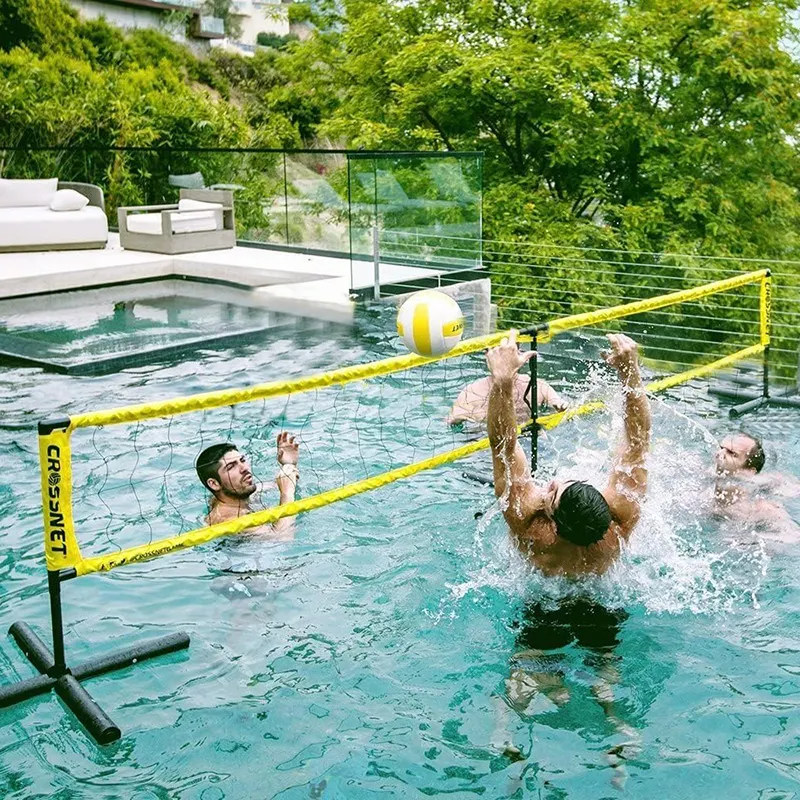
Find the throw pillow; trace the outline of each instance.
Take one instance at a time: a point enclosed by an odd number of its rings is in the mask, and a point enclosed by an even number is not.
[[[87,197],[73,189],[64,189],[56,191],[49,205],[50,209],[54,211],[75,211],[83,209],[89,202]]]
[[[40,206],[48,207],[57,190],[58,179],[0,179],[0,208]]]

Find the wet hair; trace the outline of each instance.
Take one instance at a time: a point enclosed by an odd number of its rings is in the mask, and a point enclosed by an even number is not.
[[[761,472],[765,464],[766,457],[761,440],[757,437],[741,431],[741,435],[751,440],[753,444],[747,455],[744,468],[753,470],[757,473]]]
[[[584,482],[574,482],[565,488],[553,516],[559,536],[576,545],[588,546],[601,540],[612,521],[610,509],[603,495],[594,487]]]
[[[218,481],[220,480],[219,471],[219,461],[230,451],[238,451],[237,445],[227,442],[213,445],[203,450],[197,458],[195,465],[198,476],[203,486],[210,490],[208,486],[207,481],[212,478]]]

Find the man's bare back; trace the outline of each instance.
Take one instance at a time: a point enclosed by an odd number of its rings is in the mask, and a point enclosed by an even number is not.
[[[573,576],[605,572],[614,561],[639,519],[641,502],[647,489],[646,457],[649,450],[651,424],[649,403],[639,373],[637,345],[628,336],[608,335],[612,351],[604,356],[607,363],[615,368],[623,384],[625,423],[624,438],[614,460],[608,485],[601,493],[586,484],[554,480],[546,488],[535,484],[528,462],[517,440],[514,389],[518,369],[534,355],[520,352],[516,345],[516,332],[512,331],[508,339],[487,353],[487,360],[493,379],[489,397],[488,429],[492,450],[496,494],[504,505],[503,513],[515,543],[523,555],[546,574]]]
[[[489,394],[492,386],[492,377],[488,376],[477,380],[466,386],[459,394],[446,420],[449,425],[464,422],[484,423],[487,419]],[[521,424],[531,419],[531,408],[526,397],[530,384],[530,378],[517,373],[514,386],[514,403],[517,421]],[[539,379],[537,383],[537,404],[546,405],[557,410],[564,410],[568,405],[546,381]]]

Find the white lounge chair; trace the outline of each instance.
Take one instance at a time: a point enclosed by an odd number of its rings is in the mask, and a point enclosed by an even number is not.
[[[120,243],[126,249],[167,254],[176,254],[233,248],[236,243],[235,223],[232,192],[227,190],[200,190],[180,189],[180,201],[176,204],[130,207],[119,207],[118,212]]]

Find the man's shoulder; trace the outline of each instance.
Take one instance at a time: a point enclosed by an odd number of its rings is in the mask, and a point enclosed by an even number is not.
[[[481,395],[486,394],[487,396],[491,385],[491,377],[483,377],[471,382],[465,387],[463,391],[472,394],[476,393]]]
[[[213,525],[231,521],[247,514],[252,513],[252,508],[240,509],[234,506],[220,503],[212,507],[206,519],[207,525]]]
[[[750,487],[758,494],[771,495],[782,497],[793,497],[800,496],[800,479],[791,474],[775,471],[752,474],[746,474],[743,478],[742,483]]]

